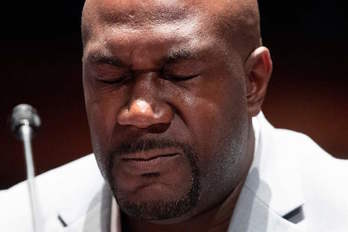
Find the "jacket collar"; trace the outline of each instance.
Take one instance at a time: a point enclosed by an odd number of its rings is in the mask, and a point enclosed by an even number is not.
[[[55,171],[55,177],[56,185],[61,185],[61,188],[56,188],[53,194],[54,199],[51,199],[52,204],[47,211],[45,218],[45,231],[62,231],[66,232],[71,231],[95,231],[104,232],[106,227],[109,225],[109,217],[106,221],[107,216],[110,212],[111,200],[111,192],[105,183],[103,178],[101,175],[93,154],[91,154],[61,167]]]
[[[106,183],[101,190],[101,191],[96,194],[90,203],[87,212],[83,216],[78,218],[73,222],[67,225],[63,230],[65,232],[77,232],[75,231],[84,232],[110,232],[110,223],[111,223],[110,219],[111,211],[112,201],[111,191]]]
[[[302,206],[304,204],[299,173],[296,160],[296,155],[291,153],[286,144],[286,138],[279,139],[279,131],[273,128],[273,126],[267,121],[261,112],[257,117],[253,118],[253,124],[255,136],[255,146],[254,159],[245,183],[236,206],[231,222],[229,232],[245,231],[249,232],[284,231],[298,231],[294,224],[282,218],[287,214]]]
[[[268,202],[269,207],[282,217],[296,208],[304,204],[304,200],[302,191],[302,187],[298,157],[289,146],[288,141],[284,132],[284,130],[275,129],[266,119],[261,112],[258,116],[253,119],[253,123],[255,134],[255,144],[254,161],[249,171],[249,175],[246,181],[245,185],[256,193],[257,196],[266,203]],[[272,196],[268,196],[270,192]]]

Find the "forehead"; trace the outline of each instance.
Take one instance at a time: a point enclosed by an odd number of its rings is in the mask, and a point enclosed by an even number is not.
[[[207,40],[208,36],[217,43],[227,47],[229,53],[239,52],[245,59],[253,48],[260,46],[260,36],[259,17],[257,0],[147,0],[86,0],[83,12],[82,25],[82,36],[84,45],[91,41],[103,41],[103,37],[113,38],[122,37],[127,40],[126,38],[137,34],[132,32],[136,32],[145,36],[145,32],[157,32],[149,35],[160,35],[167,40],[168,36],[172,38],[188,37]]]
[[[218,39],[213,31],[214,27],[211,17],[207,17],[206,6],[200,1],[184,1],[162,0],[152,1],[120,0],[87,0],[84,11],[83,27],[84,33],[84,42],[88,41],[87,51],[102,47],[120,51],[123,49],[128,49],[133,46],[156,46],[156,50],[169,49],[166,45],[171,44],[181,45],[186,47],[179,49],[199,49],[201,50],[216,45]]]
[[[109,23],[123,25],[146,25],[157,24],[167,22],[174,22],[186,18],[195,11],[193,10],[197,8],[192,4],[188,4],[188,1],[177,1],[161,0],[163,1],[145,0],[141,1],[137,0],[91,0],[91,4],[98,2],[102,4],[96,4],[95,11],[100,20]]]
[[[216,15],[238,10],[240,4],[235,0],[220,0],[216,1],[206,0],[86,0],[85,7],[86,8],[90,9],[92,14],[94,13],[102,17],[107,20],[110,20],[114,22],[125,23],[133,22],[140,23],[146,23],[166,21],[172,21],[179,20],[191,14],[195,13],[216,14]]]
[[[226,0],[220,0],[213,4],[211,0],[87,0],[85,4],[82,22],[83,28],[83,34],[84,40],[92,34],[102,29],[104,30],[111,27],[114,29],[126,28],[135,30],[152,28],[161,25],[161,29],[179,29],[172,26],[177,25],[184,28],[191,21],[191,25],[195,22],[199,22],[200,26],[204,27],[206,31],[211,28],[216,27],[217,23],[215,21],[223,15],[226,7],[223,3]],[[180,30],[182,33],[184,30]]]

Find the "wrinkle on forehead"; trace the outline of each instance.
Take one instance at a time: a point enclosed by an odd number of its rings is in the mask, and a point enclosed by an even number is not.
[[[84,47],[84,55],[93,54],[96,52],[102,52],[106,56],[112,57],[115,51],[118,55],[122,54],[126,54],[125,60],[130,61],[130,57],[128,55],[141,53],[141,56],[145,56],[146,52],[152,52],[153,57],[166,58],[176,57],[178,53],[182,57],[188,56],[192,59],[197,58],[198,55],[204,54],[208,51],[212,51],[216,52],[225,50],[216,42],[218,41],[209,35],[199,36],[197,35],[201,33],[193,20],[184,24],[186,26],[179,26],[182,24],[166,24],[152,27],[150,26],[136,30],[128,27],[118,27],[114,31],[112,26],[102,34],[100,34],[96,40],[92,40]]]

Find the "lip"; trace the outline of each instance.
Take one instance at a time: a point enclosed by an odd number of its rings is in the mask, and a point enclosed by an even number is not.
[[[179,153],[177,149],[173,148],[168,148],[155,149],[144,151],[138,152],[122,155],[121,159],[124,161],[150,161],[157,158],[169,156]]]
[[[180,157],[180,153],[172,151],[171,152],[162,150],[156,150],[152,151],[142,152],[124,155],[121,159],[123,168],[128,174],[136,175],[153,174],[160,173],[166,169],[168,169],[171,164],[174,164],[176,160]]]
[[[171,153],[167,154],[163,154],[153,155],[148,157],[140,156],[136,157],[138,156],[133,157],[125,158],[121,159],[126,162],[153,162],[160,159],[165,158],[169,158],[173,156],[178,155],[178,153]]]

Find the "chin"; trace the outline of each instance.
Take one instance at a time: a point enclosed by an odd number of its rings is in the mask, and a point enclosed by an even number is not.
[[[141,187],[134,193],[126,194],[116,190],[115,195],[116,199],[121,210],[127,215],[134,218],[162,223],[169,223],[173,220],[177,221],[179,219],[184,217],[192,211],[196,206],[200,197],[200,184],[198,178],[193,178],[188,191],[182,192],[178,189],[174,189],[162,184],[154,184]]]

